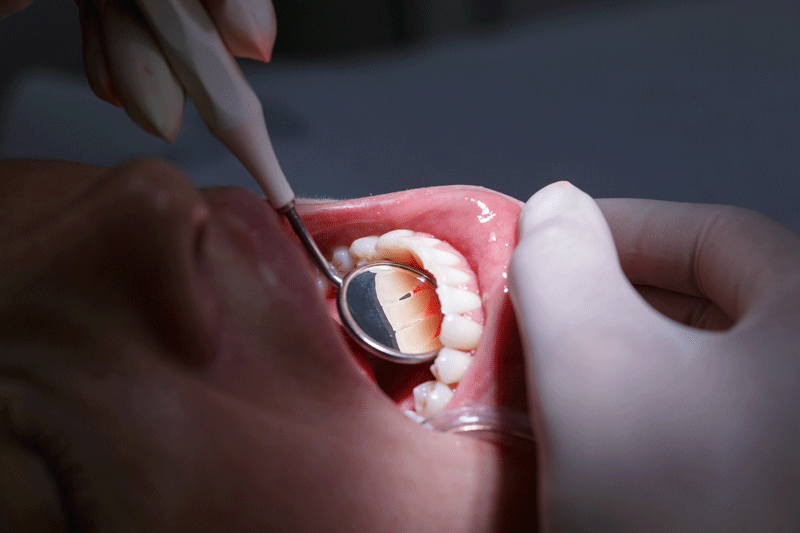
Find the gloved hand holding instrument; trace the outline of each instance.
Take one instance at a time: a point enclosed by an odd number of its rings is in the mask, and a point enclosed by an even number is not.
[[[244,165],[265,193],[270,204],[286,216],[312,260],[338,290],[337,304],[344,327],[356,341],[373,354],[396,363],[413,364],[429,361],[436,357],[434,330],[410,342],[399,342],[402,333],[386,320],[382,306],[393,302],[380,303],[373,295],[376,276],[394,276],[399,284],[414,292],[436,290],[435,281],[424,272],[411,266],[386,261],[374,262],[353,270],[343,277],[324,258],[294,209],[294,194],[278,162],[267,131],[261,105],[233,56],[237,55],[269,60],[275,33],[274,11],[269,0],[206,1],[192,0],[136,0],[129,3],[110,0],[80,1],[87,76],[95,93],[103,99],[122,105],[130,117],[143,129],[170,141],[178,135],[184,104],[184,90],[191,98],[208,128]]]

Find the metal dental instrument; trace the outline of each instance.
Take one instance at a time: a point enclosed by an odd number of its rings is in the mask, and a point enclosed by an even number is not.
[[[342,278],[323,256],[295,211],[294,194],[278,163],[266,127],[260,102],[222,40],[201,3],[182,0],[135,0],[156,35],[167,60],[192,100],[210,131],[240,160],[263,190],[269,203],[287,218],[312,259],[322,272],[338,288],[337,305],[342,322],[355,340],[374,355],[396,363],[415,364],[432,360],[437,354],[437,338],[422,338],[413,344],[400,337],[387,316],[388,306],[402,305],[403,300],[421,291],[435,291],[436,283],[426,273],[409,266],[386,261],[370,263],[352,271]],[[388,283],[396,294],[392,302],[381,302],[381,288]]]

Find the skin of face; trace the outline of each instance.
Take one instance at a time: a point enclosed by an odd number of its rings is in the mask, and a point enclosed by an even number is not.
[[[114,169],[65,162],[9,161],[0,163],[0,394],[0,531],[259,531],[282,530],[481,531],[536,527],[534,458],[473,439],[432,432],[412,423],[364,376],[329,317],[313,281],[311,266],[274,211],[255,195],[236,188],[197,191],[179,171],[157,160],[138,160]]]

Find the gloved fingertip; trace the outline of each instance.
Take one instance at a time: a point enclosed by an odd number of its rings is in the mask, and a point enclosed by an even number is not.
[[[90,88],[97,97],[117,107],[122,106],[111,78],[108,66],[108,62],[104,49],[100,13],[92,3],[82,3],[80,7],[80,17],[82,36],[82,53],[84,68]]]
[[[254,59],[258,59],[266,63],[270,63],[273,50],[274,40],[274,36],[270,37],[263,37],[258,41],[257,45],[259,53],[259,57]]]
[[[109,79],[107,88],[108,96],[105,100],[110,103],[116,107],[121,108],[123,107],[123,105],[119,98],[117,91],[113,83]]]
[[[185,92],[161,53],[160,49],[154,38],[135,11],[114,4],[107,6],[103,20],[103,26],[114,87],[119,91],[118,99],[131,119],[144,130],[172,143],[177,137],[182,119],[185,102]]]
[[[544,222],[562,214],[584,193],[567,181],[560,181],[551,184],[536,192],[526,203],[520,215],[518,229],[521,236],[537,227]]]
[[[227,47],[234,56],[243,57],[265,62],[270,62],[276,34],[276,23],[274,10],[270,2],[262,0],[231,0],[224,2],[209,0],[207,3],[208,11]]]
[[[95,35],[85,37],[83,51],[84,67],[88,82],[91,89],[97,97],[118,107],[122,107],[111,80],[107,65],[106,59],[102,50],[100,39]]]

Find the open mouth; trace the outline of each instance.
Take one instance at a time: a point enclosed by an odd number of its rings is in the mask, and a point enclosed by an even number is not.
[[[440,313],[429,318],[440,327],[439,341],[442,347],[434,363],[406,366],[386,362],[368,354],[354,342],[349,342],[351,351],[368,376],[408,415],[419,420],[465,405],[501,406],[525,410],[525,400],[522,361],[517,330],[507,292],[507,266],[516,243],[516,225],[522,202],[498,193],[474,186],[450,186],[407,191],[362,199],[334,202],[306,200],[297,202],[297,211],[322,251],[343,272],[360,261],[388,259],[420,267],[436,278]],[[334,288],[325,286],[324,291],[330,315],[338,322]]]

